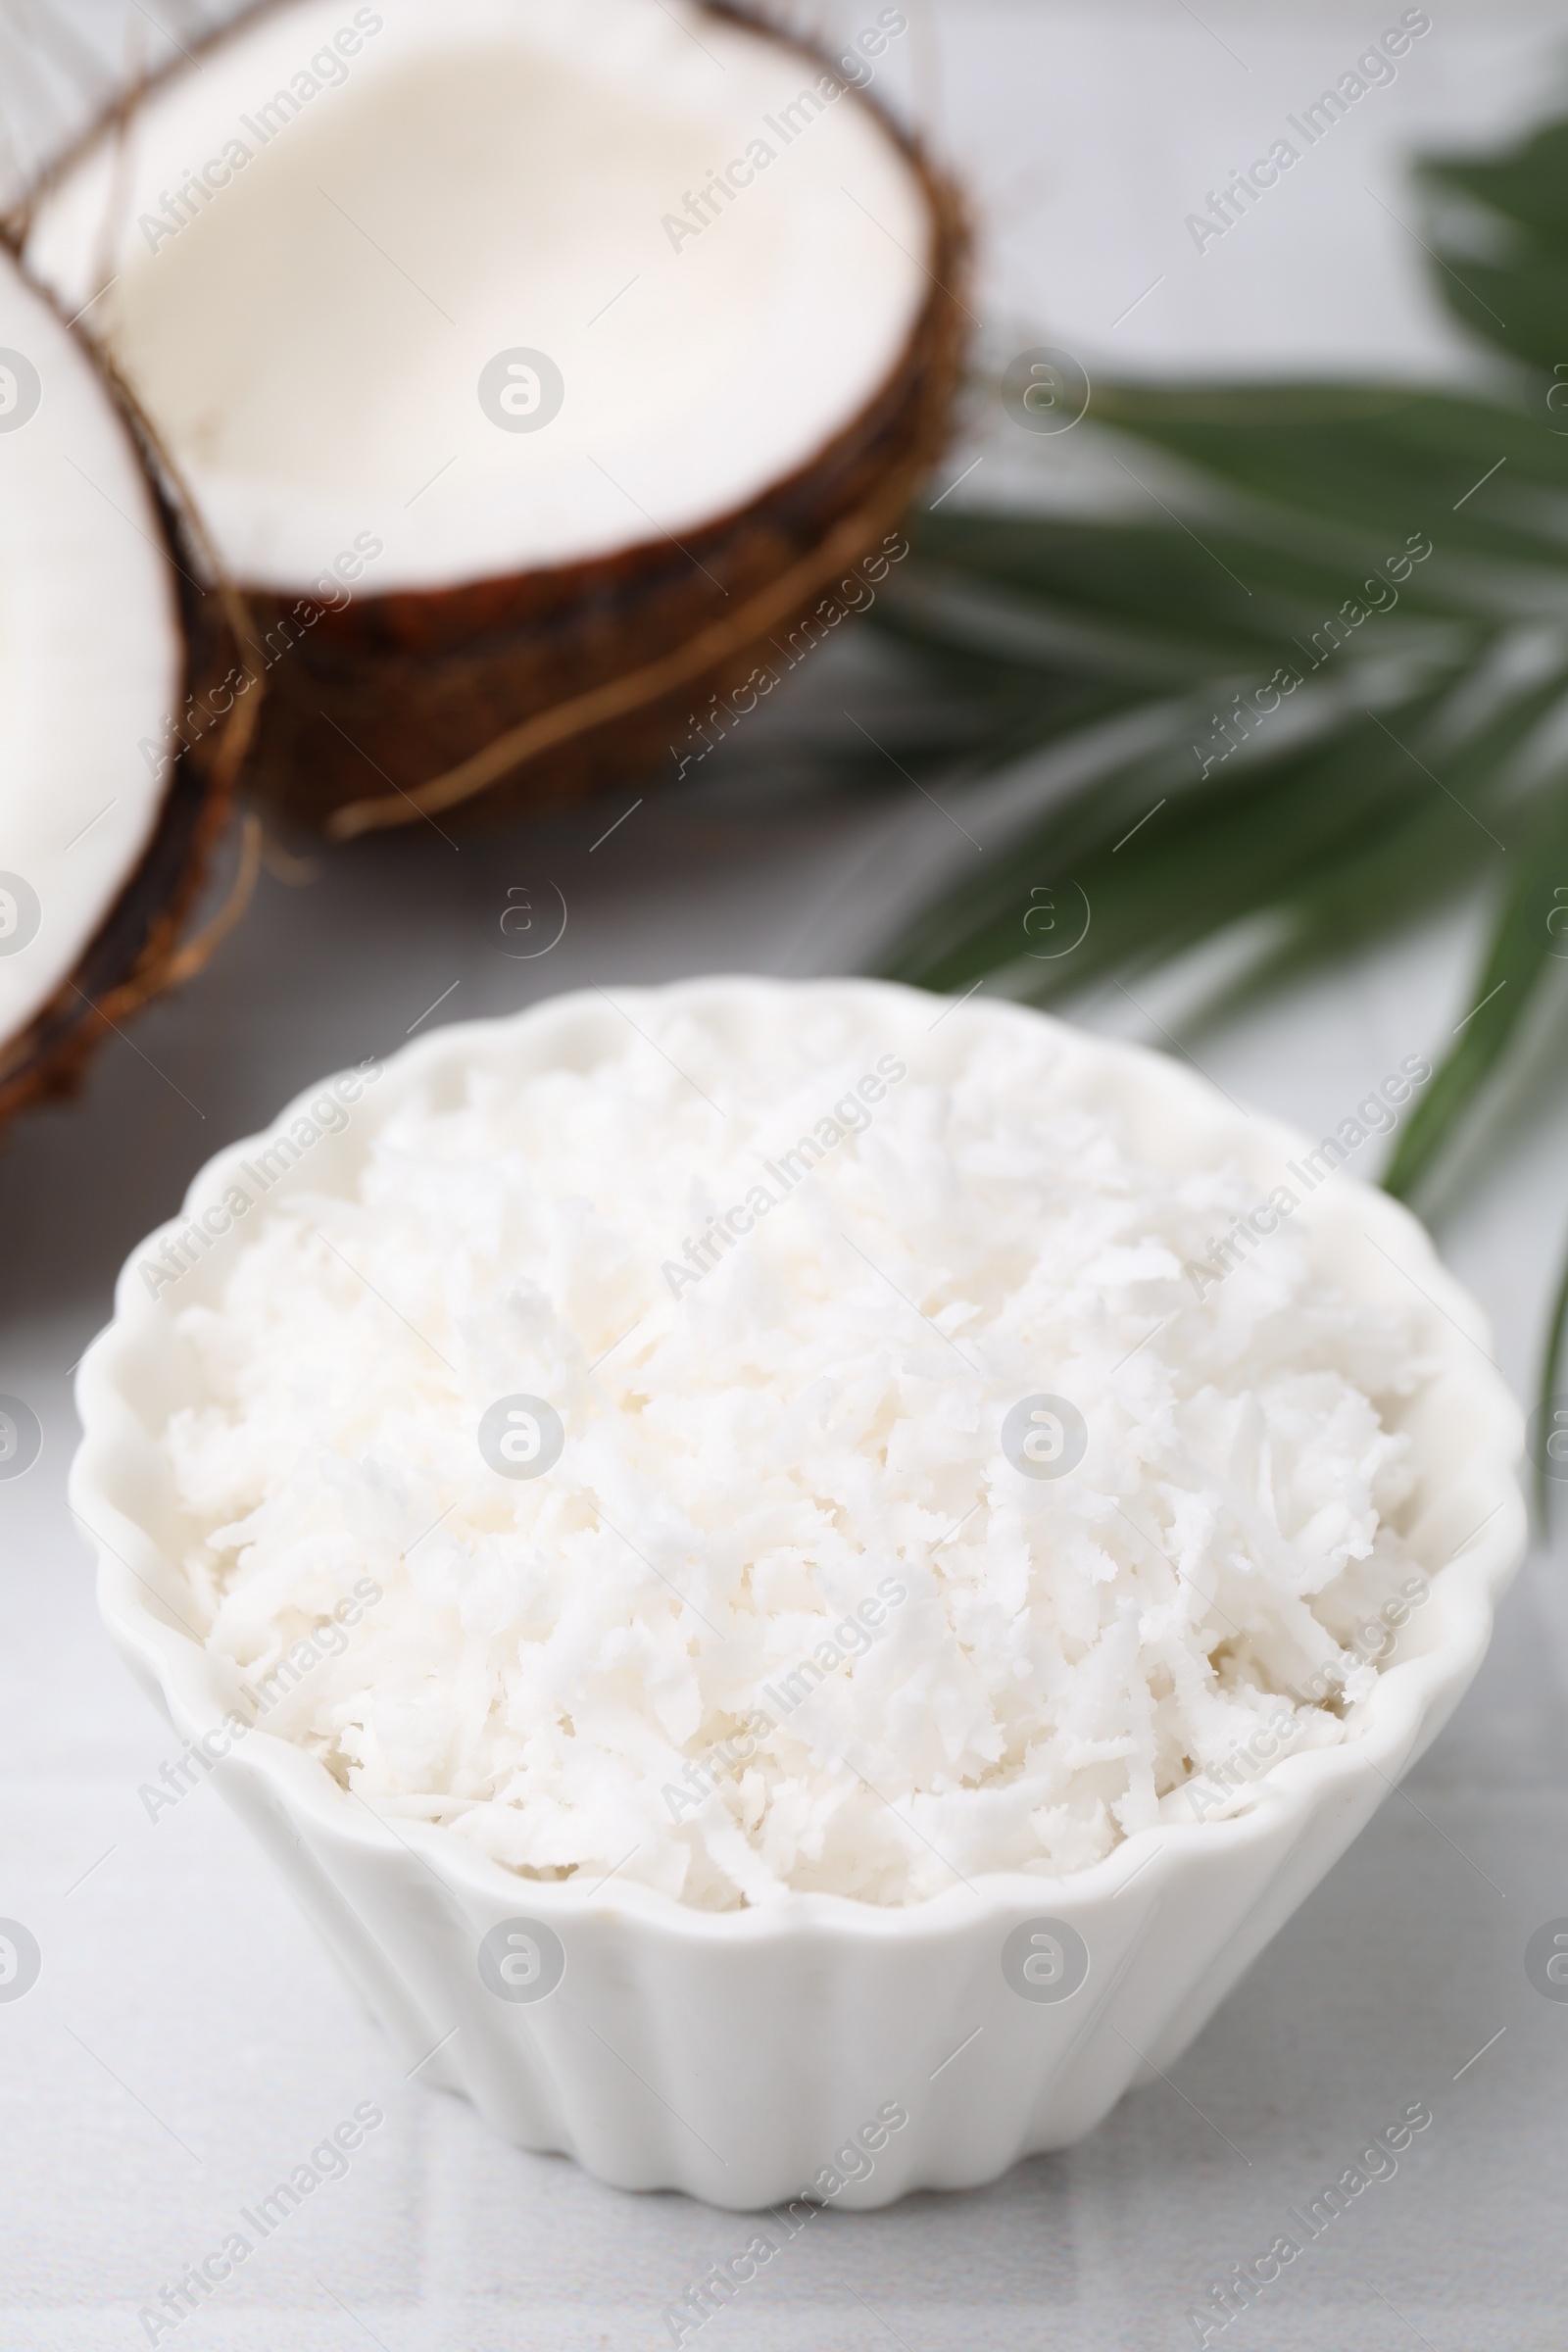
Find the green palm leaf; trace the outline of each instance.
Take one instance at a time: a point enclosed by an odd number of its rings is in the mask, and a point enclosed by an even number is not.
[[[1402,1195],[1429,1181],[1476,1119],[1568,939],[1568,121],[1492,159],[1430,159],[1421,169],[1445,299],[1507,365],[1495,399],[1379,383],[1097,387],[1086,417],[1125,475],[1135,520],[956,511],[932,512],[871,617],[925,688],[889,721],[878,743],[908,776],[947,793],[1035,753],[1068,754],[1079,782],[1046,789],[985,860],[907,918],[881,960],[888,974],[953,993],[980,982],[1042,1004],[1162,965],[1227,934],[1250,942],[1239,970],[1203,1009],[1211,1018],[1261,987],[1407,921],[1481,882],[1498,902],[1464,1017],[1399,1142],[1385,1181]],[[1568,1318],[1566,1278],[1544,1368],[1550,1386]]]

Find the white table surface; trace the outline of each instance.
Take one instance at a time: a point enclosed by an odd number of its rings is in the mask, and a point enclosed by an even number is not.
[[[696,793],[658,792],[597,852],[588,847],[626,802],[448,847],[425,829],[319,858],[314,881],[263,880],[249,918],[200,982],[105,1052],[81,1100],[28,1119],[0,1149],[0,1389],[28,1398],[46,1431],[36,1468],[0,1489],[0,1914],[26,1922],[45,1955],[34,1990],[0,2009],[0,2342],[16,2352],[86,2352],[146,2342],[137,2315],[357,2101],[376,2100],[388,2119],[358,2159],[172,2336],[182,2352],[658,2347],[663,2307],[735,2238],[734,2221],[673,2195],[628,2196],[496,2141],[464,2103],[406,2082],[267,1866],[208,1787],[151,1824],[136,1796],[172,1744],[97,1631],[87,1552],[63,1502],[74,1426],[66,1373],[105,1315],[115,1269],[208,1153],[321,1072],[394,1046],[455,980],[432,1021],[507,1009],[557,990],[725,968],[808,973],[852,966],[875,935],[887,853],[950,854],[906,801],[797,800],[745,777]],[[1194,2342],[1183,2316],[1216,2275],[1255,2254],[1378,2126],[1424,2098],[1435,2125],[1225,2338],[1241,2348],[1540,2352],[1567,2341],[1568,2006],[1540,1998],[1522,1970],[1530,1932],[1568,1909],[1568,1604],[1561,1538],[1515,1585],[1481,1678],[1442,1740],[1250,1974],[1177,2070],[1069,2153],[1025,2163],[989,2190],[824,2221],[701,2336],[705,2347],[1153,2348]],[[948,149],[1003,215],[983,277],[987,328],[1066,343],[1090,366],[1453,367],[1457,348],[1420,275],[1421,252],[1366,191],[1414,220],[1398,161],[1409,141],[1482,136],[1546,101],[1554,10],[1445,6],[1392,89],[1375,92],[1242,233],[1198,256],[1182,217],[1399,11],[1159,0],[1095,8],[946,3],[916,24],[907,61]],[[1405,1053],[1438,1047],[1467,1007],[1474,918],[1455,917],[1263,1009],[1201,1051],[1228,1090],[1319,1133]],[[1568,1213],[1568,1106],[1559,996],[1531,1085],[1491,1123],[1506,1153],[1440,1220],[1446,1253],[1489,1305],[1503,1369],[1526,1390]],[[509,884],[561,887],[567,934],[535,964],[499,952]],[[803,688],[831,711],[857,677],[854,654],[832,652]],[[1114,990],[1080,1017],[1127,1030]]]

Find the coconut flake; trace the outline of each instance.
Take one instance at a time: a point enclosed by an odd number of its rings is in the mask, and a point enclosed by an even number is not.
[[[408,1098],[374,1135],[351,1197],[293,1194],[250,1226],[216,1304],[179,1314],[211,1400],[173,1415],[165,1443],[197,1540],[186,1562],[211,1647],[238,1668],[266,1721],[389,1813],[438,1822],[522,1875],[626,1878],[714,1910],[818,1889],[884,1905],[926,1898],[982,1870],[1074,1871],[1157,1820],[1218,1817],[1254,1801],[1266,1758],[1346,1739],[1375,1672],[1348,1643],[1413,1570],[1400,1534],[1413,1483],[1403,1407],[1429,1375],[1405,1313],[1346,1297],[1314,1262],[1306,1209],[1213,1287],[1185,1271],[1257,1190],[1236,1165],[1161,1170],[1050,1025],[973,1026],[936,1078],[891,1055],[870,1011],[801,998],[746,1037],[683,1010],[568,1067],[513,1077],[474,1067],[460,1101]],[[1020,1477],[1000,1442],[1008,1409],[1038,1392],[1069,1399],[1088,1431],[1082,1461],[1054,1480]],[[548,1398],[565,1428],[560,1459],[541,1477],[499,1476],[476,1442],[486,1408],[516,1394]],[[699,1273],[710,1218],[750,1200],[752,1217]]]

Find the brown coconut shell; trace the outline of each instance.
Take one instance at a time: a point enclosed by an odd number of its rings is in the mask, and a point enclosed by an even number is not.
[[[126,388],[78,325],[72,329],[96,365],[150,475],[166,551],[174,569],[184,650],[182,721],[155,829],[135,866],[73,972],[26,1026],[0,1046],[0,1125],[27,1105],[74,1092],[97,1046],[147,1003],[195,974],[242,909],[255,872],[260,830],[251,822],[236,882],[220,913],[193,937],[185,938],[186,926],[231,818],[236,785],[255,729],[264,687],[244,641],[250,634],[242,604],[229,589],[206,591],[193,576],[189,532],[158,477],[163,461]],[[228,682],[237,670],[249,677],[249,689],[237,695]],[[225,691],[229,708],[212,709]]]
[[[587,564],[532,570],[440,593],[358,597],[339,612],[324,608],[274,672],[251,769],[259,790],[295,815],[340,837],[483,804],[486,814],[507,815],[580,799],[619,779],[677,773],[676,751],[702,748],[689,723],[710,697],[737,693],[760,663],[778,672],[793,658],[779,650],[896,524],[943,448],[963,361],[965,316],[956,289],[967,245],[957,195],[928,165],[911,156],[931,204],[936,245],[932,289],[883,390],[812,461],[750,505],[686,537],[683,553],[662,538]],[[246,591],[265,641],[296,609],[262,591]]]
[[[359,595],[342,608],[239,582],[269,685],[246,768],[247,784],[293,818],[341,838],[453,811],[504,816],[578,800],[621,778],[677,774],[677,752],[701,747],[690,723],[711,697],[736,694],[759,666],[789,666],[779,647],[814,613],[842,615],[832,593],[884,539],[944,449],[972,317],[962,303],[970,248],[966,215],[956,186],[869,95],[846,83],[847,101],[874,108],[925,192],[933,230],[927,298],[880,391],[813,459],[749,504],[687,535],[680,550],[662,536],[579,564],[532,568],[441,590]],[[815,73],[834,70],[823,52],[732,4],[710,10],[798,52]],[[111,126],[102,122],[48,172],[16,218],[23,234],[36,196]],[[263,0],[195,47],[199,57],[279,0]],[[140,100],[140,89],[115,109],[118,121]],[[186,70],[181,60],[144,89]]]

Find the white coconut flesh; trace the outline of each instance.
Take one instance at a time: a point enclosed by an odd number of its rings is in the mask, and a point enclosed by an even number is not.
[[[133,440],[86,351],[0,250],[0,1049],[14,1040],[69,980],[129,877],[157,826],[183,666],[172,570]]]
[[[798,49],[670,0],[314,0],[263,14],[151,94],[132,118],[123,155],[92,148],[41,203],[27,246],[28,264],[74,308],[113,275],[90,314],[172,446],[228,569],[247,584],[296,590],[336,566],[368,591],[429,590],[686,537],[808,464],[888,382],[930,288],[931,214],[914,168],[873,111]],[[482,370],[516,351],[541,352],[561,374],[562,406],[545,425],[498,424],[478,396]],[[549,374],[508,360],[508,415],[538,416],[551,399]],[[872,45],[901,38],[901,10],[867,11]]]

